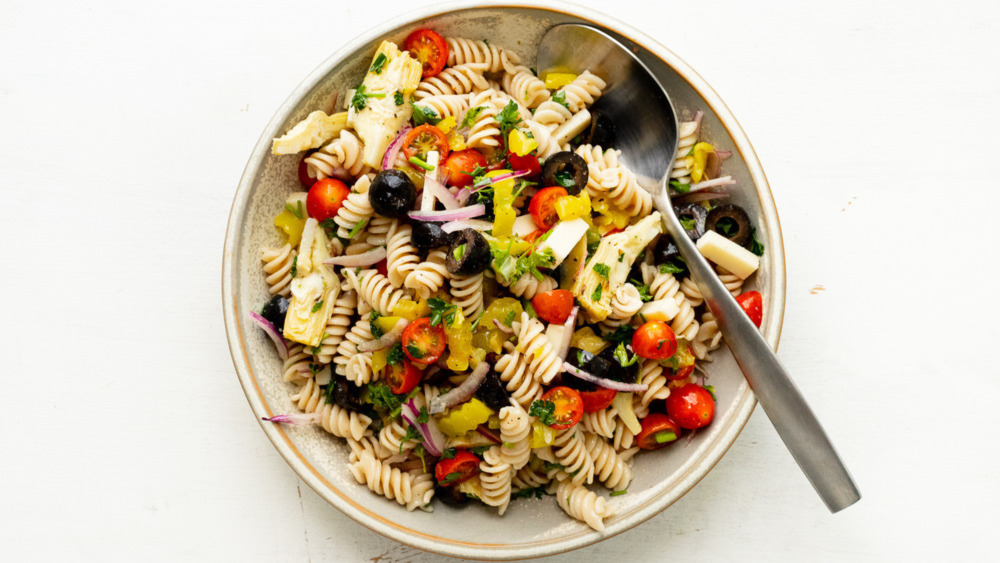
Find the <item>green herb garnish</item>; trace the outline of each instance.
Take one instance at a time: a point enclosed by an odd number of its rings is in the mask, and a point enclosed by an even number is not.
[[[570,188],[574,187],[575,183],[572,174],[567,170],[562,170],[555,173],[554,178],[557,185],[564,188]]]
[[[677,180],[669,180],[669,186],[679,193],[684,194],[688,193],[690,189],[690,183],[682,183]]]
[[[430,298],[427,302],[431,310],[431,314],[430,321],[432,326],[441,325],[447,327],[452,325],[455,321],[455,315],[457,308],[455,305],[449,304],[439,298]]]
[[[608,280],[609,278],[610,267],[602,263],[595,263],[592,269],[603,279]]]
[[[593,292],[591,296],[592,301],[596,302],[601,300],[603,289],[603,285],[598,285]]]
[[[647,302],[651,301],[653,297],[651,293],[648,285],[644,284],[639,281],[634,279],[630,279],[629,281],[638,291],[642,302]]]
[[[377,311],[373,309],[370,314],[369,319],[370,327],[370,331],[375,339],[381,338],[384,334],[384,332],[381,328],[376,321],[382,317]]]
[[[458,472],[451,472],[446,475],[444,479],[439,482],[441,485],[445,485],[449,484],[462,477],[464,473]]]
[[[568,109],[570,108],[566,100],[566,91],[560,90],[551,96],[552,101],[561,105]]]
[[[413,156],[408,159],[409,163],[415,166],[423,169],[427,171],[431,171],[435,169],[427,163],[421,159],[416,156]]]
[[[415,427],[409,426],[405,434],[402,438],[400,444],[398,453],[402,453],[403,446],[410,441],[418,441],[422,439],[420,432]]]
[[[486,106],[476,106],[476,107],[468,109],[459,126],[460,129],[472,126],[475,122],[478,117],[486,108]]]
[[[404,98],[403,93],[397,90],[394,94],[393,96],[395,105],[397,106],[401,106],[404,102]]]
[[[427,123],[434,125],[438,124],[441,120],[437,113],[433,108],[416,105],[411,100],[410,104],[413,110],[412,117],[415,126],[418,126]]]
[[[529,414],[531,416],[537,417],[539,421],[548,426],[556,423],[554,416],[555,405],[552,401],[542,400],[536,400],[530,405]]]
[[[418,347],[412,344],[406,346],[406,350],[408,353],[408,355],[415,359],[422,359],[425,355],[423,351]]]
[[[604,336],[604,340],[615,343],[630,343],[635,330],[635,328],[627,324],[619,326],[612,334]]]
[[[292,214],[298,219],[303,219],[304,217],[303,205],[301,200],[296,202],[297,206],[293,208],[290,203],[286,203],[284,207],[285,210]]]
[[[763,244],[758,240],[756,230],[754,227],[752,230],[752,244],[750,250],[753,253],[758,256],[762,256],[764,252],[765,248]]]
[[[298,256],[296,255],[293,259],[291,268],[290,273],[292,278],[298,277],[297,276],[297,260]]]
[[[369,72],[373,72],[376,74],[381,74],[388,60],[387,56],[383,53],[379,53],[372,64],[370,68]]]
[[[716,222],[715,231],[729,238],[736,234],[739,230],[739,225],[735,220],[729,217],[722,217]]]
[[[387,365],[393,366],[398,364],[404,359],[404,355],[401,344],[397,342],[389,351],[386,358]]]
[[[348,239],[352,239],[360,233],[368,223],[370,219],[366,217],[358,222],[351,230],[348,235]]]
[[[373,98],[380,99],[385,97],[385,93],[367,93],[364,84],[363,84],[358,87],[353,96],[350,105],[358,111],[365,109],[368,98]]]
[[[609,494],[610,498],[611,497],[621,496],[627,494],[627,490],[622,490],[618,491],[614,491]]]
[[[320,300],[314,304],[311,309],[311,312],[314,313],[318,312],[322,307],[324,302],[323,300]]]

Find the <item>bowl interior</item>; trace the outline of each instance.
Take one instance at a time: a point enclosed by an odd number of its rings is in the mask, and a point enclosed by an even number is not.
[[[735,155],[725,163],[724,171],[739,180],[732,200],[747,209],[766,248],[760,270],[746,288],[759,290],[765,297],[765,336],[776,347],[784,301],[784,270],[780,233],[769,189],[751,146],[726,108],[706,84],[676,57],[641,34],[598,13],[572,6],[573,14],[546,7],[464,7],[443,12],[432,8],[420,17],[372,31],[331,57],[296,91],[267,127],[249,162],[234,202],[224,255],[223,292],[227,330],[237,372],[255,414],[265,416],[295,411],[290,398],[297,388],[281,380],[281,363],[270,340],[248,321],[247,312],[259,309],[269,296],[261,269],[260,249],[284,243],[272,221],[289,192],[299,189],[296,157],[270,155],[270,140],[316,109],[331,112],[334,99],[359,82],[378,43],[384,38],[400,42],[416,27],[429,26],[445,35],[489,40],[517,52],[528,66],[532,66],[536,44],[544,30],[555,23],[574,22],[595,24],[635,49],[669,92],[681,120],[689,120],[698,108],[705,112],[701,138]],[[347,444],[316,427],[285,427],[263,422],[264,430],[295,471],[319,494],[356,521],[384,535],[419,548],[450,555],[497,559],[544,555],[572,549],[619,533],[654,515],[685,493],[717,462],[742,429],[756,401],[727,349],[723,347],[706,366],[718,397],[716,421],[687,444],[635,456],[634,478],[627,495],[610,498],[618,513],[606,522],[607,530],[601,534],[564,515],[552,498],[513,501],[504,518],[477,505],[455,510],[437,503],[433,514],[410,512],[357,484],[347,470]]]

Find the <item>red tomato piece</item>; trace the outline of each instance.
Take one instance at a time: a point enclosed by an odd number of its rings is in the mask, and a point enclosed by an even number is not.
[[[534,244],[536,240],[546,233],[548,231],[537,229],[524,237],[523,240],[530,243]],[[528,251],[530,254],[531,250]]]
[[[548,323],[561,324],[565,323],[572,311],[574,304],[574,297],[571,291],[560,289],[539,293],[532,300],[532,306],[540,318]]]
[[[691,374],[694,370],[694,364],[679,368],[677,371],[665,370],[663,374],[667,380],[673,381],[686,379],[690,377]]]
[[[435,476],[440,486],[449,486],[463,482],[475,476],[479,473],[479,465],[480,461],[475,455],[468,451],[463,449],[457,449],[454,458],[449,459],[443,458],[438,462],[435,468]]]
[[[704,427],[713,421],[715,410],[715,402],[708,390],[696,384],[690,383],[672,391],[665,401],[667,414],[683,428],[691,430]]]
[[[447,344],[445,331],[441,325],[432,326],[429,318],[425,317],[416,320],[407,326],[402,335],[402,346],[404,353],[412,362],[423,365],[429,365],[437,361],[443,353]]]
[[[410,362],[404,358],[399,362],[393,365],[387,365],[385,369],[385,373],[384,377],[392,393],[397,394],[403,394],[407,393],[416,387],[422,379],[422,372]]]
[[[513,153],[507,152],[507,160],[511,170],[516,171],[528,170],[529,172],[527,179],[535,178],[541,174],[542,170],[541,165],[537,156],[532,154],[528,154],[524,156],[519,156]]]
[[[320,222],[335,216],[350,193],[350,189],[341,181],[333,178],[326,178],[315,182],[307,194],[306,205],[308,215]]]
[[[529,205],[529,212],[535,223],[540,228],[546,230],[550,229],[559,221],[559,217],[555,207],[555,202],[561,197],[567,196],[568,192],[564,188],[558,187],[547,187],[537,192],[532,198]]]
[[[416,157],[426,161],[428,152],[436,150],[439,154],[439,162],[444,160],[449,155],[449,144],[446,136],[441,130],[434,126],[429,124],[423,124],[409,131],[404,139],[402,150],[407,159],[412,157]]]
[[[676,441],[681,435],[681,427],[666,415],[661,413],[652,413],[642,420],[642,429],[636,438],[638,444],[641,449],[653,450],[662,448]]]
[[[452,186],[463,187],[471,185],[473,181],[472,172],[478,167],[486,168],[486,158],[476,149],[464,149],[464,150],[452,152],[444,162],[444,166],[448,171],[449,175],[448,184]]]
[[[317,181],[317,179],[313,178],[308,175],[308,166],[305,159],[312,154],[310,153],[303,157],[299,164],[298,171],[298,177],[301,185],[307,190],[311,188]]]
[[[648,321],[639,327],[632,336],[632,347],[635,353],[642,357],[655,360],[663,360],[673,356],[677,349],[677,342],[674,332],[666,322],[660,321]]]
[[[582,397],[578,391],[564,386],[560,386],[551,389],[541,396],[541,401],[551,401],[554,405],[553,418],[554,422],[548,426],[552,428],[558,430],[570,428],[575,425],[581,420],[584,410]]]
[[[384,259],[379,262],[375,266],[378,273],[382,274],[384,276],[388,276],[387,259]]]
[[[447,44],[441,35],[431,29],[418,29],[411,33],[404,41],[403,46],[404,50],[408,51],[422,64],[422,77],[426,78],[434,76],[441,72],[447,62],[449,52]]]
[[[757,291],[751,291],[743,293],[736,298],[737,301],[752,321],[758,328],[761,326],[763,313],[762,310],[762,295]]]
[[[616,390],[600,387],[592,391],[581,391],[580,393],[583,403],[584,412],[591,413],[600,411],[610,406],[617,394]]]

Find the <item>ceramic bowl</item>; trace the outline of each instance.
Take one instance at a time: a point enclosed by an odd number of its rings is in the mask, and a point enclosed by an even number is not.
[[[249,160],[235,196],[225,240],[222,293],[227,334],[236,372],[257,418],[294,411],[290,397],[297,389],[281,379],[281,363],[270,340],[249,321],[248,312],[259,309],[269,296],[261,269],[260,248],[282,244],[272,219],[289,192],[298,189],[297,158],[270,155],[270,142],[316,108],[329,112],[332,98],[359,83],[378,43],[385,38],[399,43],[414,29],[427,25],[447,36],[485,38],[516,51],[531,67],[538,38],[553,24],[571,22],[593,24],[633,48],[669,92],[681,120],[688,119],[699,109],[705,112],[702,137],[721,149],[734,151],[724,170],[739,181],[732,200],[746,208],[766,249],[759,271],[748,286],[764,294],[764,335],[772,346],[778,345],[785,297],[784,257],[778,218],[766,178],[746,135],[717,94],[683,61],[651,38],[599,12],[570,4],[521,2],[513,6],[477,1],[433,6],[397,19],[350,41],[304,80],[268,123]],[[518,559],[552,554],[586,546],[634,527],[671,505],[701,480],[733,444],[749,417],[757,401],[725,347],[707,367],[718,398],[716,420],[688,443],[635,456],[634,479],[626,495],[609,499],[618,513],[606,521],[606,531],[597,532],[563,514],[552,497],[514,501],[503,518],[493,509],[476,506],[454,509],[437,503],[433,513],[407,510],[357,484],[347,470],[347,444],[315,427],[289,427],[262,421],[262,430],[302,480],[344,514],[373,531],[416,548],[447,555],[483,559]]]

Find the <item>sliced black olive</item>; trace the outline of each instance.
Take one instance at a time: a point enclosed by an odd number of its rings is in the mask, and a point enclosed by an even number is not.
[[[490,371],[480,386],[473,395],[480,400],[491,409],[498,412],[505,407],[510,406],[509,396],[506,391],[498,375],[495,371]]]
[[[446,266],[449,272],[456,275],[474,275],[483,271],[489,266],[491,258],[490,247],[484,236],[470,227],[454,233],[447,255]]]
[[[543,187],[557,186],[565,188],[569,194],[574,195],[578,193],[586,187],[589,177],[587,163],[581,156],[569,151],[563,151],[553,155],[545,161],[542,178]]]
[[[739,206],[732,204],[723,204],[714,208],[707,214],[706,231],[714,231],[735,243],[749,249],[752,242],[752,226],[746,212]]]
[[[678,206],[674,206],[674,211],[684,228],[686,233],[692,241],[696,241],[705,233],[707,212],[705,208],[698,204],[693,203]]]
[[[446,505],[450,506],[463,507],[467,505],[470,501],[469,497],[462,493],[457,486],[448,486],[444,487],[436,484],[434,498],[438,498]]]
[[[280,295],[276,295],[265,304],[261,310],[261,315],[270,322],[277,328],[278,332],[283,334],[283,328],[289,304],[288,300],[284,297]]]
[[[599,145],[603,147],[615,146],[616,130],[614,123],[608,114],[595,109],[592,113],[591,123],[589,129],[585,131],[581,139],[583,144]]]
[[[687,271],[686,264],[680,255],[679,250],[671,237],[665,234],[661,236],[654,249],[653,260],[655,265],[666,265],[673,266],[672,270],[680,270],[678,271],[671,271],[671,273],[682,273]]]
[[[640,368],[639,361],[636,361],[627,366],[622,366],[622,359],[616,357],[618,346],[608,346],[597,356],[609,362],[612,366],[609,374],[606,378],[622,382],[631,383],[636,382]],[[625,363],[632,359],[635,355],[630,345],[626,344],[624,350]]]
[[[602,355],[595,355],[585,350],[577,348],[571,348],[567,354],[567,360],[570,364],[579,369],[597,377],[618,380],[616,376],[616,371],[617,365],[613,359],[610,360]]]
[[[347,379],[340,377],[334,377],[330,384],[334,386],[331,393],[334,404],[350,411],[359,412],[363,412],[371,408],[370,406],[363,403],[359,395],[355,394],[363,388],[361,388],[350,383]]]
[[[450,233],[445,233],[438,223],[428,222],[414,222],[412,225],[412,236],[411,241],[418,249],[429,249],[438,248],[449,244],[451,237]]]
[[[416,189],[411,179],[402,171],[391,169],[381,171],[376,175],[369,189],[369,199],[375,212],[382,216],[396,218],[404,216],[412,207],[416,199]]]

